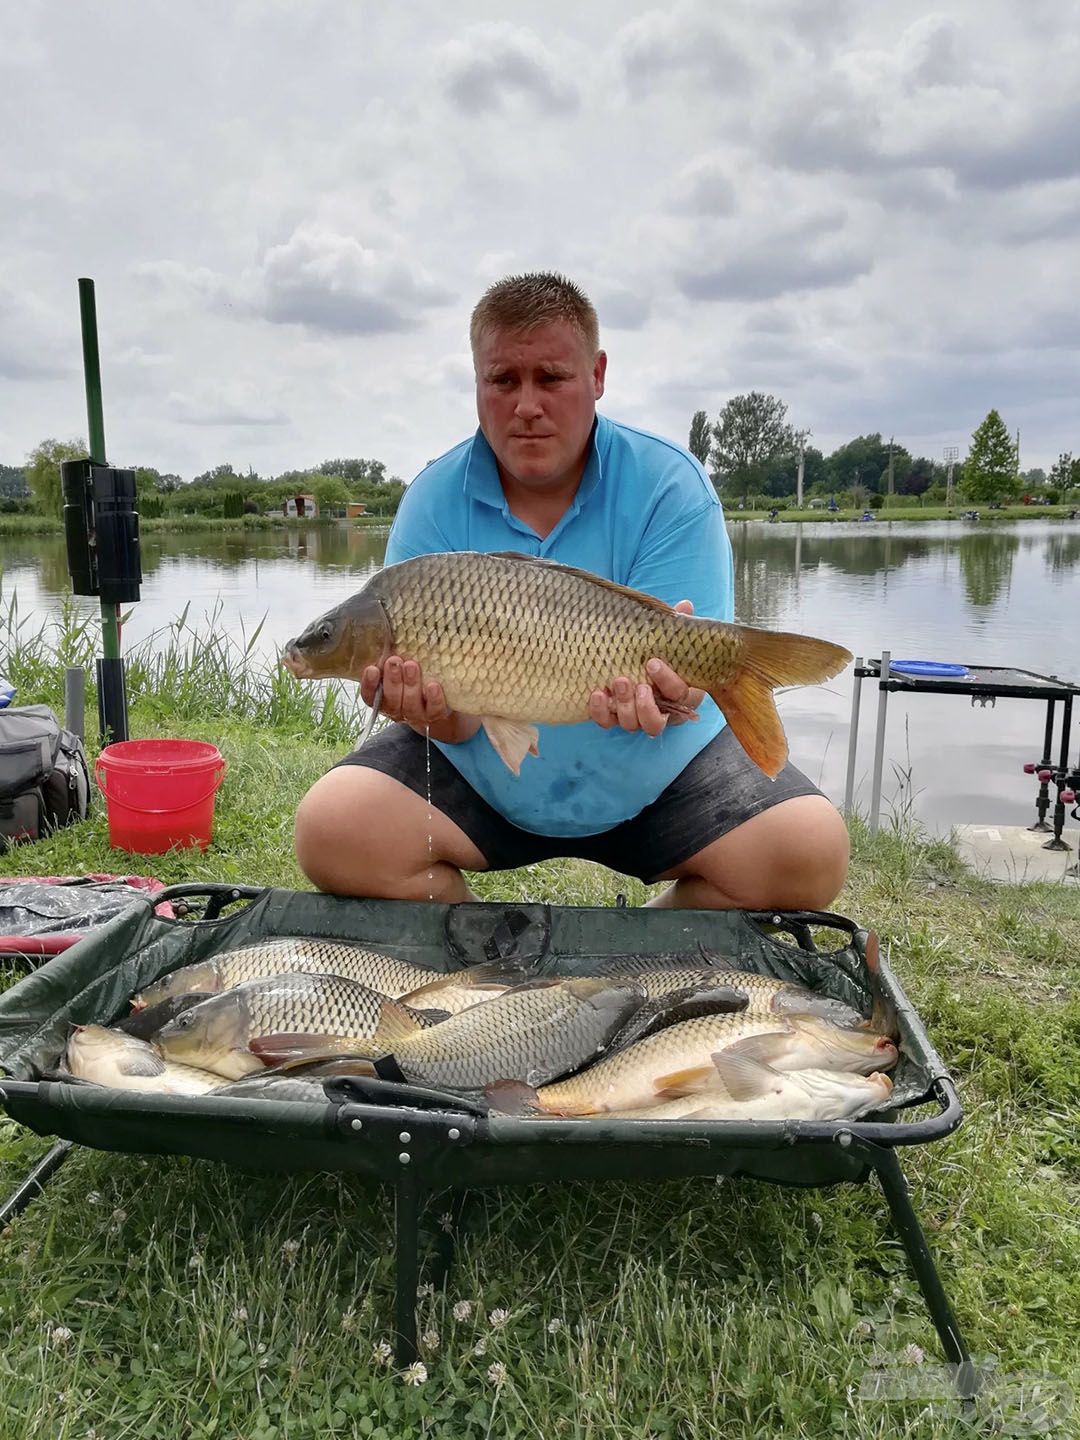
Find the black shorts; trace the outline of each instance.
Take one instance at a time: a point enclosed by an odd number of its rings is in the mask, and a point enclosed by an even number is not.
[[[430,803],[459,826],[484,856],[489,870],[507,870],[556,857],[581,857],[651,884],[715,840],[760,812],[791,798],[822,793],[798,770],[789,763],[772,782],[746,755],[727,726],[685,768],[658,798],[635,816],[609,830],[591,836],[545,836],[514,826],[477,793],[433,743],[430,747]],[[366,765],[395,779],[426,799],[429,782],[425,739],[405,724],[393,723],[336,765]]]

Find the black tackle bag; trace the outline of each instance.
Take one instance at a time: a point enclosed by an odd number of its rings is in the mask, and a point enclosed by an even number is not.
[[[79,737],[61,726],[51,708],[44,704],[0,709],[0,853],[16,843],[34,841],[60,827],[86,817],[91,794],[88,768],[83,744]]]

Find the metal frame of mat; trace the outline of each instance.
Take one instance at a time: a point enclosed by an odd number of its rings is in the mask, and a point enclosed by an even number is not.
[[[63,1137],[0,1208],[0,1227],[37,1196],[75,1143],[112,1151],[185,1154],[256,1169],[353,1171],[393,1186],[396,1212],[395,1327],[399,1365],[416,1358],[416,1308],[422,1219],[434,1200],[446,1211],[445,1193],[513,1183],[747,1175],[780,1184],[811,1186],[867,1182],[875,1173],[947,1358],[956,1366],[960,1389],[974,1391],[972,1363],[913,1206],[897,1151],[946,1137],[963,1119],[956,1089],[886,959],[881,959],[879,984],[897,1008],[902,1057],[892,1097],[877,1118],[847,1122],[644,1121],[609,1116],[582,1120],[491,1115],[469,1102],[355,1077],[329,1082],[326,1103],[149,1095],[33,1078],[55,1061],[71,1021],[119,1019],[133,990],[203,955],[271,934],[308,933],[358,940],[397,951],[440,972],[485,959],[525,960],[540,974],[584,973],[602,956],[692,951],[700,943],[745,968],[813,985],[870,1011],[870,983],[865,964],[866,931],[844,916],[823,912],[756,913],[486,904],[446,905],[357,900],[240,886],[173,886],[153,898],[172,902],[178,918],[166,920],[139,904],[0,996],[0,1107],[38,1133]],[[453,1238],[439,1227],[437,1265],[444,1273],[450,1262]],[[814,931],[838,932],[843,944],[823,952]],[[930,1113],[908,1118],[914,1107],[930,1107]]]

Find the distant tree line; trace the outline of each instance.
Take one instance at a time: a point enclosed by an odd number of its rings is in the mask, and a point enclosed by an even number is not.
[[[859,506],[890,494],[945,502],[949,466],[925,456],[913,456],[904,445],[877,432],[855,437],[827,455],[805,441],[809,432],[797,432],[787,419],[787,405],[774,395],[752,392],[730,398],[713,424],[703,409],[692,416],[687,446],[708,471],[721,497],[751,504],[751,497],[788,499],[797,495],[797,476],[801,449],[804,499],[834,496]],[[953,464],[953,479],[957,497],[974,505],[1004,502],[1032,491],[1052,500],[1060,499],[1066,490],[1080,486],[1080,459],[1062,453],[1048,475],[1040,468],[1019,472],[1016,445],[999,412],[991,410],[972,436],[967,455]]]
[[[135,470],[139,512],[147,517],[200,514],[229,516],[247,513],[280,513],[285,499],[298,494],[314,494],[320,512],[343,510],[349,502],[361,502],[370,515],[393,516],[406,486],[399,478],[387,475],[384,462],[359,458],[336,458],[308,470],[290,470],[275,476],[262,477],[253,470],[238,473],[230,463],[222,463],[186,482],[178,475],[148,466],[125,467]],[[0,508],[27,509],[59,518],[64,510],[60,466],[64,460],[84,458],[89,452],[84,440],[59,441],[49,438],[34,448],[25,467],[0,466]]]

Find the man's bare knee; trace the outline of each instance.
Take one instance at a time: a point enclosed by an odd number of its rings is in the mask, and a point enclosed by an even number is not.
[[[469,897],[460,870],[485,868],[485,859],[458,827],[399,782],[381,772],[360,767],[339,767],[321,778],[304,796],[297,810],[294,833],[295,852],[301,869],[315,886],[330,893],[398,898],[464,899]]]

